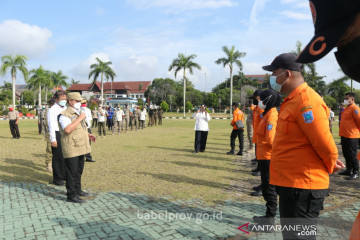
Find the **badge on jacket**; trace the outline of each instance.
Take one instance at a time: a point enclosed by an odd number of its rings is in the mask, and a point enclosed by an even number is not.
[[[358,114],[360,112],[357,110],[355,110],[355,114]]]
[[[272,130],[273,126],[272,124],[268,124],[267,126],[267,130],[270,131]]]
[[[304,119],[305,123],[312,123],[314,119],[313,112],[311,111],[307,111],[309,112],[306,112],[302,114]]]

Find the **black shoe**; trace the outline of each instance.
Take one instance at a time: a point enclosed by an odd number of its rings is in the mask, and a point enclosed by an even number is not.
[[[243,154],[240,150],[237,154],[237,155],[242,156]]]
[[[86,160],[86,162],[95,162],[97,161],[90,159],[92,160]]]
[[[78,203],[82,204],[80,203],[86,202],[84,200],[77,196],[73,197],[68,197],[67,200],[69,202]]]
[[[260,171],[259,168],[254,168],[256,169],[252,169],[251,172],[255,172]]]
[[[252,224],[248,226],[250,227],[249,228],[251,232],[255,232],[270,233],[274,232],[274,229],[273,224]]]
[[[261,174],[261,172],[259,171],[255,171],[257,172],[253,172],[252,175],[255,176],[260,176]]]
[[[195,153],[195,154],[199,152],[200,151],[194,151],[191,153]]]
[[[252,162],[257,162],[257,159],[255,158],[250,161]]]
[[[90,194],[86,192],[82,191],[77,195],[81,197],[86,197],[90,196]]]
[[[351,170],[344,170],[340,172],[339,171],[339,175],[351,176],[350,175],[352,174]]]
[[[205,150],[200,150],[200,152],[205,152]]]
[[[65,185],[64,181],[60,181],[62,180],[55,182],[52,183],[55,185],[60,186],[64,186]]]
[[[256,191],[260,191],[262,189],[262,185],[260,183],[260,185],[253,187],[252,190]]]
[[[348,177],[344,178],[347,180],[354,180],[359,178],[359,173],[355,171],[355,172]]]
[[[275,222],[274,218],[273,217],[261,216],[254,216],[253,219],[254,222],[260,224],[274,224]]]
[[[249,194],[252,196],[262,196],[262,191],[256,191]]]
[[[234,151],[233,150],[229,150],[231,151],[227,152],[228,155],[234,155]]]

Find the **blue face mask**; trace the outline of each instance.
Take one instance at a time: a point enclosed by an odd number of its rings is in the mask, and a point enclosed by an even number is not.
[[[277,77],[285,73],[285,72],[281,73],[280,75],[276,76],[270,76],[270,85],[272,89],[278,92],[280,92],[282,87],[287,81],[287,80],[283,83],[282,84],[278,84],[276,81]]]
[[[60,100],[58,104],[63,107],[66,106],[67,101],[65,100]]]

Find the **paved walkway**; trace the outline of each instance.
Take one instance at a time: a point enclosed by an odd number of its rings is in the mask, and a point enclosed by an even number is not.
[[[247,202],[238,202],[226,201],[221,205],[211,206],[204,206],[198,201],[171,201],[166,198],[156,199],[139,194],[114,192],[102,193],[95,193],[83,204],[66,203],[65,187],[56,187],[52,185],[33,183],[22,183],[0,182],[0,194],[1,198],[0,205],[0,239],[114,239],[264,239],[282,239],[281,232],[277,232],[269,234],[262,234],[246,233],[236,228],[251,221],[253,215],[262,215],[266,207],[262,204]],[[317,239],[347,239],[353,222],[360,207],[360,202],[354,202],[342,207],[333,209],[328,206],[329,211],[322,212],[318,230],[319,230]]]

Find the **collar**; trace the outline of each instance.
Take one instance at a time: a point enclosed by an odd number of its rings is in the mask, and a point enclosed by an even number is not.
[[[294,89],[284,100],[284,102],[293,98],[302,91],[306,89],[308,86],[309,85],[305,82],[303,83]]]
[[[69,111],[72,113],[74,113],[78,115],[80,115],[80,114],[79,110],[72,108],[74,107],[69,107]]]

